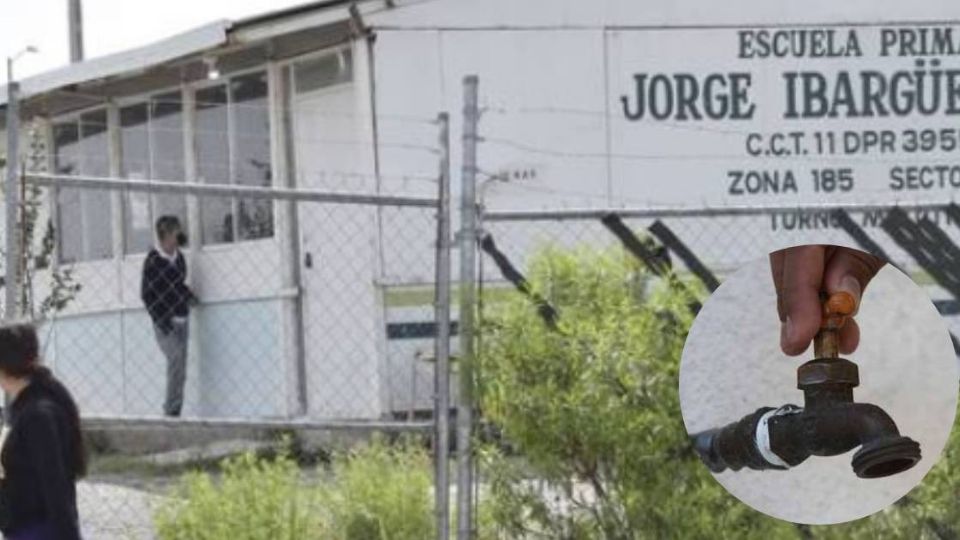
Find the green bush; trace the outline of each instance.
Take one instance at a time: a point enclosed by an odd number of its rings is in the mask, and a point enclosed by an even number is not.
[[[678,383],[679,356],[692,318],[687,307],[691,285],[653,277],[621,250],[567,250],[546,249],[536,255],[528,272],[532,288],[559,310],[559,331],[549,330],[527,298],[517,295],[487,299],[478,369],[478,394],[485,418],[495,423],[507,444],[480,446],[478,457],[481,469],[479,536],[482,540],[522,538],[581,539],[683,538],[832,539],[943,539],[960,537],[960,432],[954,431],[944,457],[920,486],[894,506],[867,519],[836,526],[801,527],[770,518],[740,503],[720,486],[692,452],[679,412]],[[335,456],[323,480],[311,484],[287,451],[270,460],[247,455],[225,461],[217,478],[202,472],[188,474],[172,499],[157,510],[157,530],[162,540],[332,539],[341,540],[423,540],[435,537],[429,454],[409,441],[391,446],[378,439],[352,452]]]
[[[529,300],[521,295],[487,297],[479,363],[479,394],[484,414],[502,432],[506,444],[484,446],[479,456],[487,486],[485,498],[488,538],[618,539],[623,538],[806,538],[870,540],[879,538],[940,540],[960,538],[960,430],[955,429],[941,459],[918,487],[891,507],[863,520],[832,526],[791,525],[756,512],[726,493],[690,450],[681,418],[677,392],[680,353],[691,319],[687,306],[691,285],[678,286],[677,278],[655,279],[621,250],[580,249],[569,251],[547,248],[535,255],[527,275],[533,289],[559,311],[559,333],[548,329]]]
[[[426,452],[408,441],[393,448],[376,441],[356,452],[335,459],[333,466],[334,482],[324,486],[319,495],[329,537],[348,540],[421,540],[435,537],[433,509],[431,459]]]
[[[221,466],[222,476],[216,483],[209,473],[193,472],[186,475],[173,498],[158,509],[155,519],[159,537],[164,540],[259,540],[264,538],[291,539],[318,538],[313,532],[321,529],[313,493],[302,484],[298,465],[284,452],[272,460],[259,458],[250,453],[226,460]]]
[[[356,450],[334,458],[329,471],[322,471],[325,479],[308,484],[302,471],[286,451],[271,459],[248,454],[226,460],[221,467],[220,479],[204,472],[194,472],[186,475],[172,498],[158,509],[155,519],[159,537],[163,540],[260,540],[264,539],[409,540],[424,540],[435,536],[430,458],[426,452],[412,443],[390,446],[378,438]]]
[[[797,536],[797,528],[762,516],[726,493],[693,454],[679,413],[678,382],[679,358],[692,317],[687,306],[693,284],[655,278],[621,249],[601,250],[586,248],[569,251],[547,248],[534,255],[527,276],[532,288],[559,311],[559,332],[547,328],[528,299],[518,294],[486,307],[479,362],[479,394],[484,413],[502,432],[507,442],[519,453],[520,459],[506,458],[500,450],[488,449],[481,455],[490,485],[487,500],[503,537],[594,538],[788,538]]]

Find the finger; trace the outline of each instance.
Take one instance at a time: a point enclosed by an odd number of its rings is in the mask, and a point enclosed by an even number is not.
[[[862,251],[849,248],[838,248],[828,260],[825,266],[823,282],[825,290],[829,293],[844,291],[852,295],[855,300],[855,306],[854,315],[858,311],[863,292],[868,284],[886,262],[881,259]]]
[[[858,346],[860,338],[860,331],[858,325],[854,319],[848,319],[840,330],[839,348],[840,354],[850,354],[854,352]]]
[[[785,322],[786,314],[783,308],[783,303],[781,294],[783,277],[783,266],[785,250],[779,250],[769,254],[770,264],[774,287],[777,297],[777,304],[778,316],[781,323]]]
[[[790,248],[785,251],[783,265],[783,277],[781,294],[786,318],[781,330],[781,348],[785,354],[795,356],[804,352],[819,329],[822,310],[819,294],[822,286],[825,250],[823,246],[810,245]]]

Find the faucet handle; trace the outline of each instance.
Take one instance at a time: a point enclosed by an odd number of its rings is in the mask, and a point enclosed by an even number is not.
[[[821,293],[822,305],[822,314],[821,329],[832,330],[842,328],[846,321],[856,310],[856,301],[853,296],[849,293],[841,291],[831,294],[827,297],[826,293]]]
[[[856,301],[852,295],[846,292],[838,292],[828,295],[824,292],[820,292],[820,297],[822,304],[822,318],[820,328],[814,339],[814,349],[816,358],[837,358],[839,353],[839,331],[856,310]]]

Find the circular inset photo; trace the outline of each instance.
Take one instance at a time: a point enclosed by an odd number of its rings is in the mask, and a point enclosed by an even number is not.
[[[755,509],[777,518],[803,524],[831,524],[859,519],[886,508],[915,487],[938,460],[951,431],[957,404],[958,364],[947,327],[925,291],[897,268],[861,251],[840,246],[808,245],[785,249],[744,266],[729,276],[704,304],[692,326],[683,351],[680,369],[680,400],[685,426],[702,461],[731,494]]]

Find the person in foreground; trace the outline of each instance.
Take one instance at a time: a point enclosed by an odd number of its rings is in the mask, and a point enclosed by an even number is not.
[[[76,540],[81,538],[76,499],[76,482],[86,474],[86,457],[82,437],[78,407],[67,389],[40,362],[36,329],[31,324],[15,324],[0,327],[0,386],[11,400],[0,456],[0,530],[8,540]]]

